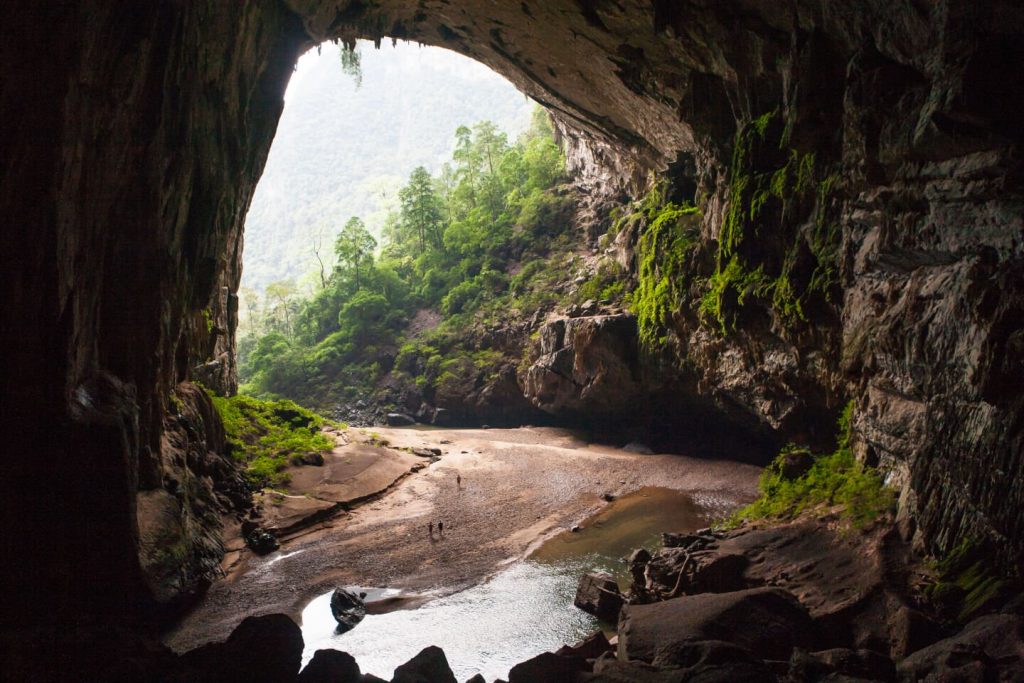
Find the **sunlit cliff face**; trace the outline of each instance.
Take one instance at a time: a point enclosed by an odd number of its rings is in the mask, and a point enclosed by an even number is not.
[[[815,154],[819,178],[838,177],[829,205],[837,236],[837,294],[808,325],[793,333],[776,326],[767,310],[731,334],[716,336],[685,316],[676,321],[680,355],[691,360],[690,398],[772,430],[811,431],[849,397],[855,401],[854,437],[860,454],[889,468],[904,493],[902,511],[928,546],[946,550],[966,538],[982,540],[1008,566],[1021,558],[1024,499],[1021,420],[1022,212],[1019,148],[1024,95],[1006,66],[1022,62],[1021,9],[1011,2],[863,3],[548,2],[307,2],[207,3],[122,9],[109,2],[50,10],[17,0],[8,9],[0,91],[5,263],[0,312],[4,460],[2,570],[8,584],[22,587],[10,605],[15,613],[42,615],[67,604],[118,615],[134,612],[155,594],[138,561],[137,496],[164,486],[169,472],[182,467],[164,440],[169,390],[199,372],[211,387],[231,390],[242,223],[280,114],[283,91],[298,54],[316,41],[361,37],[406,39],[457,49],[502,73],[555,113],[578,181],[595,196],[639,187],[648,170],[670,169],[689,178],[704,209],[700,240],[715,245],[735,194],[734,141],[750,121],[777,110],[793,150]],[[803,233],[792,213],[751,239],[750,259],[774,259]],[[200,584],[215,549],[183,559],[184,592]],[[191,449],[217,441],[214,426],[188,433]],[[177,500],[178,514],[187,515],[195,499]]]

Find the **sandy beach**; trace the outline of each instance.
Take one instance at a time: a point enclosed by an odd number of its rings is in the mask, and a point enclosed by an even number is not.
[[[229,554],[225,578],[212,586],[203,601],[166,636],[165,643],[180,652],[214,640],[223,640],[244,617],[281,611],[297,619],[304,604],[337,585],[386,586],[416,594],[441,595],[474,584],[524,556],[546,538],[576,524],[605,505],[602,494],[618,496],[652,485],[685,491],[714,517],[754,498],[760,468],[728,461],[700,459],[677,455],[643,455],[585,442],[569,431],[551,428],[453,430],[380,427],[349,432],[355,441],[376,437],[396,448],[441,448],[442,458],[401,479],[388,493],[291,537],[275,552],[261,558],[246,550]],[[443,537],[435,528],[443,520]],[[436,525],[432,536],[427,529],[430,522]]]

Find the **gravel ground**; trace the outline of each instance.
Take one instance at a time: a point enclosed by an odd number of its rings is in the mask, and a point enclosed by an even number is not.
[[[642,455],[585,443],[566,430],[543,428],[454,430],[377,427],[371,431],[397,447],[441,447],[443,457],[380,498],[286,543],[279,551],[265,557],[235,553],[225,578],[212,586],[204,600],[166,636],[166,643],[179,652],[213,640],[223,640],[244,617],[282,611],[297,619],[305,603],[337,585],[388,586],[414,593],[444,594],[480,581],[505,565],[522,558],[541,541],[592,514],[603,505],[601,494],[622,495],[646,486],[663,486],[690,493],[697,503],[720,515],[754,498],[760,468],[749,465],[674,455]],[[428,533],[428,522],[444,522],[444,536]]]

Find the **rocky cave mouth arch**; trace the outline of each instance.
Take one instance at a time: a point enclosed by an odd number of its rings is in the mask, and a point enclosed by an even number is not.
[[[889,468],[903,492],[904,521],[930,549],[947,550],[969,537],[983,540],[1003,567],[1018,567],[1024,540],[1020,353],[1024,295],[1020,145],[1024,99],[1019,81],[999,82],[992,66],[1022,62],[1021,9],[1013,3],[940,2],[924,11],[913,2],[840,8],[809,0],[782,9],[768,2],[736,6],[659,2],[521,2],[481,7],[469,1],[262,2],[240,7],[212,4],[121,9],[114,3],[50,10],[19,0],[9,9],[0,101],[7,123],[0,139],[7,262],[0,310],[3,436],[9,447],[2,487],[2,575],[22,589],[8,607],[29,623],[66,605],[123,619],[149,611],[155,591],[139,568],[136,494],[164,485],[164,422],[169,392],[207,358],[215,361],[207,381],[228,391],[234,390],[233,344],[241,221],[268,151],[289,71],[301,50],[321,40],[391,37],[447,46],[494,68],[555,113],[580,184],[595,200],[639,187],[648,169],[692,162],[698,191],[706,200],[704,231],[715,240],[729,208],[730,159],[736,130],[769,111],[781,111],[799,149],[815,152],[851,177],[842,215],[842,307],[831,328],[804,341],[824,353],[790,363],[786,344],[761,347],[709,339],[696,345],[716,358],[734,356],[736,373],[705,373],[696,390],[719,404],[738,405],[771,427],[784,428],[803,402],[828,404],[843,393],[857,399],[860,448]],[[205,333],[202,310],[214,312],[215,334]],[[199,561],[186,579],[203,576]]]

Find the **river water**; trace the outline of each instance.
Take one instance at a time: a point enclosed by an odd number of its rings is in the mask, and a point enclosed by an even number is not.
[[[526,559],[513,564],[479,585],[420,603],[418,607],[368,615],[354,630],[338,635],[330,609],[330,592],[317,597],[302,611],[302,630],[306,645],[304,664],[318,649],[340,649],[354,656],[363,671],[390,680],[394,669],[431,644],[442,647],[458,680],[463,681],[480,672],[488,681],[507,677],[510,666],[542,653],[579,641],[601,626],[597,620],[572,605],[579,579],[587,571],[602,570],[616,575],[625,588],[626,556],[636,547],[656,548],[662,531],[687,532],[706,526],[710,516],[719,513],[699,507],[689,496],[670,489],[648,487],[614,501],[584,523],[579,532],[565,532],[546,541]],[[392,598],[399,592],[384,590],[371,592],[368,600]]]

